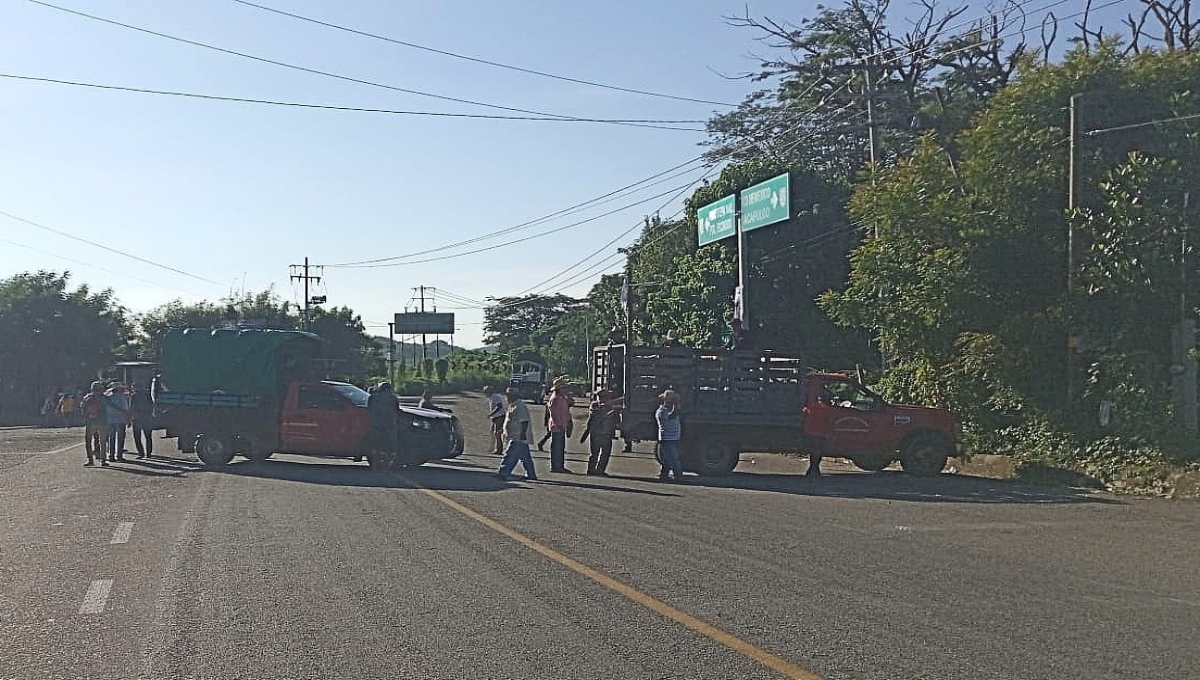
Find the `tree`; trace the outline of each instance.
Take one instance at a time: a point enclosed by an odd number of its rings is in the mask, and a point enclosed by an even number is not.
[[[288,330],[297,330],[301,324],[298,310],[291,304],[279,298],[272,288],[256,293],[244,293],[228,296],[216,302],[202,301],[188,305],[179,300],[169,302],[138,316],[137,320],[140,331],[134,347],[135,355],[154,360],[159,354],[161,337],[166,330],[173,328],[231,328],[239,326]]]
[[[86,284],[70,290],[70,273],[40,272],[19,274],[0,282],[0,403],[3,407],[35,412],[43,399],[56,388],[83,389],[114,362],[129,337],[127,311],[120,306],[111,290],[92,292]]]
[[[544,296],[531,294],[519,297],[490,298],[494,304],[484,310],[484,342],[506,352],[522,347],[544,348],[550,344],[554,327],[560,318],[568,311],[582,305],[581,301],[565,295]]]
[[[360,317],[347,307],[334,307],[327,310],[319,307],[310,310],[309,330],[322,338],[325,342],[323,349],[324,358],[331,360],[332,374],[349,381],[364,384],[369,378],[386,374],[386,364],[377,342],[367,333]]]
[[[894,395],[952,405],[977,433],[996,433],[1001,426],[1043,419],[1082,437],[1095,428],[1086,424],[1102,398],[1142,413],[1168,414],[1167,391],[1161,388],[1169,358],[1168,332],[1181,307],[1191,313],[1198,301],[1195,282],[1180,286],[1180,273],[1196,270],[1195,254],[1181,249],[1200,235],[1182,208],[1183,193],[1200,179],[1200,128],[1192,117],[1200,111],[1195,91],[1200,55],[1180,52],[1127,55],[1110,41],[1093,50],[1074,49],[1060,66],[1026,63],[1019,79],[998,93],[974,126],[956,139],[962,155],[957,163],[935,137],[926,137],[913,157],[877,174],[874,184],[859,186],[850,205],[855,218],[878,225],[880,235],[854,250],[848,284],[823,296],[822,303],[836,321],[872,331],[896,361],[886,385]],[[1071,96],[1081,93],[1081,131],[1077,141],[1076,214],[1066,213],[1067,109]],[[1161,419],[1145,418],[1137,433],[1153,441],[1162,441]],[[1067,333],[1081,339],[1075,373],[1067,374]],[[1076,226],[1076,254],[1069,259],[1065,237],[1068,219]],[[1067,290],[1069,260],[1075,262],[1072,293]],[[1068,382],[1087,388],[1067,398]],[[1134,406],[1129,395],[1150,395]]]

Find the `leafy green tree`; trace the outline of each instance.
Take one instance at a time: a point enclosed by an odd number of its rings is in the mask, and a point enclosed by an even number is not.
[[[122,351],[130,332],[126,310],[120,306],[111,290],[93,292],[86,284],[70,289],[70,273],[41,272],[23,273],[0,281],[0,403],[4,408],[31,413],[36,412],[42,400],[56,388],[76,389],[85,387],[113,363]]]
[[[365,383],[369,378],[386,374],[386,362],[379,345],[366,331],[360,316],[347,307],[334,307],[329,309],[317,308],[310,310],[309,330],[326,341],[323,350],[324,358],[331,360],[332,374],[350,382]]]
[[[821,299],[835,321],[871,331],[895,362],[886,384],[894,395],[955,406],[977,433],[1001,432],[1000,427],[1044,420],[1081,435],[1090,431],[1084,424],[1100,398],[1119,398],[1118,409],[1128,407],[1131,395],[1154,394],[1153,413],[1167,413],[1163,366],[1168,362],[1168,333],[1181,308],[1193,314],[1196,286],[1180,286],[1180,272],[1195,271],[1195,256],[1182,246],[1196,241],[1195,224],[1182,212],[1183,193],[1199,179],[1195,91],[1200,55],[1180,52],[1125,55],[1111,42],[1092,50],[1075,49],[1061,65],[1025,64],[1019,78],[998,93],[972,128],[958,137],[959,159],[933,137],[925,139],[912,157],[876,174],[874,183],[858,186],[850,212],[863,223],[878,225],[880,235],[854,250],[848,284]],[[1067,107],[1076,94],[1080,125],[1076,163],[1077,213],[1067,214]],[[1081,339],[1074,385],[1090,385],[1084,398],[1067,399],[1067,331]],[[1074,291],[1068,296],[1067,220],[1075,224]],[[1146,419],[1137,434],[1161,442],[1160,420]]]
[[[506,352],[522,347],[544,348],[550,344],[554,327],[560,318],[567,312],[580,306],[581,301],[565,295],[548,296],[531,294],[519,297],[504,297],[491,299],[495,303],[484,310],[484,320],[485,343]]]

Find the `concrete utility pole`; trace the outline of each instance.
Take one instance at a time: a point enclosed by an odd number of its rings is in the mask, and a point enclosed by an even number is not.
[[[303,265],[290,265],[293,273],[289,278],[292,280],[302,280],[304,291],[303,318],[302,316],[304,330],[309,330],[310,320],[310,304],[312,301],[309,294],[309,281],[319,282],[322,278],[320,275],[310,275],[310,269],[309,258],[305,257]],[[302,274],[295,273],[302,271]]]
[[[1195,433],[1198,429],[1198,378],[1197,362],[1192,354],[1196,344],[1196,320],[1189,314],[1187,294],[1187,233],[1185,227],[1181,236],[1180,267],[1180,320],[1172,339],[1172,385],[1179,421],[1187,432]],[[1183,220],[1189,220],[1189,193],[1185,192],[1183,198]]]
[[[1079,94],[1070,96],[1069,111],[1068,182],[1067,206],[1068,210],[1067,237],[1067,331],[1066,391],[1068,408],[1074,401],[1075,347],[1076,343],[1073,294],[1074,295],[1074,276],[1075,266],[1073,216],[1076,205],[1076,144],[1077,138],[1076,121],[1077,101]]]
[[[422,313],[426,312],[425,304],[426,298],[425,292],[427,287],[422,285],[417,288],[419,292],[420,310]],[[424,370],[424,361],[427,357],[426,334],[422,332],[421,337],[421,346],[422,370]]]

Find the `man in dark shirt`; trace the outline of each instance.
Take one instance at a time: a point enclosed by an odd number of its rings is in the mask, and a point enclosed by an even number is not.
[[[743,323],[741,319],[736,318],[731,321],[731,332],[728,340],[725,344],[725,349],[732,350],[746,350],[753,349],[753,344],[749,329],[743,328]]]
[[[399,399],[394,393],[390,382],[385,381],[380,383],[375,392],[371,394],[368,400],[368,411],[370,415],[371,427],[371,449],[388,453],[390,458],[397,451],[399,435]],[[355,461],[361,460],[361,456],[356,456]]]
[[[141,389],[135,384],[130,384],[130,408],[132,415],[132,423],[133,437],[139,459],[152,457],[153,451],[153,429],[154,405],[149,392]]]

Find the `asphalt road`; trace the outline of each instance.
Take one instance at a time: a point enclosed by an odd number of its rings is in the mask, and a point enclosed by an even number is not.
[[[805,462],[771,455],[745,455],[738,472],[724,479],[661,485],[648,446],[615,459],[612,479],[549,473],[546,453],[537,457],[542,482],[500,482],[484,435],[483,401],[472,396],[452,403],[469,432],[468,453],[455,461],[382,477],[361,464],[293,456],[206,472],[163,439],[153,460],[84,469],[80,430],[0,429],[0,678],[666,678],[993,679],[1195,679],[1200,665],[1200,504],[1047,490],[954,475],[919,480],[897,473],[865,474],[834,463],[819,483],[800,478]],[[583,471],[582,445],[572,442],[569,467]]]

